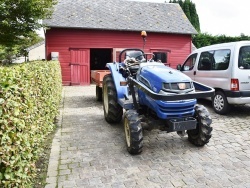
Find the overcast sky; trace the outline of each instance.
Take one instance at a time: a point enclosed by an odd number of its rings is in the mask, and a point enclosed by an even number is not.
[[[238,36],[242,33],[250,37],[250,0],[194,0],[190,0],[196,5],[196,9],[199,16],[200,25],[201,29],[201,32],[210,34],[215,35],[219,35],[224,34],[228,36]],[[165,2],[165,0],[136,0],[136,1],[159,2]]]

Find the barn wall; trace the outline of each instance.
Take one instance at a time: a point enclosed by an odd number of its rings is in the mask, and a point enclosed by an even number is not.
[[[46,39],[46,56],[47,60],[51,59],[50,52],[59,52],[59,60],[61,64],[63,84],[68,85],[71,79],[70,76],[70,48],[133,48],[143,48],[143,41],[139,32],[112,31],[96,30],[70,29],[50,28],[52,29],[47,30],[45,35]],[[175,68],[177,64],[182,63],[191,51],[191,35],[169,34],[157,33],[153,33],[147,32],[148,36],[147,35],[144,51],[146,52],[150,52],[150,49],[166,49],[171,50],[169,57],[171,67]]]

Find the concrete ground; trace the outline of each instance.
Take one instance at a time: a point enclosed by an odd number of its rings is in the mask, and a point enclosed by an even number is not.
[[[188,142],[187,137],[181,138],[175,133],[168,133],[155,130],[149,132],[144,130],[144,144],[143,151],[140,155],[132,156],[126,150],[125,140],[123,126],[122,122],[115,125],[109,125],[104,119],[102,103],[95,100],[95,85],[90,86],[64,87],[63,94],[63,102],[59,124],[60,124],[52,144],[52,148],[47,176],[47,184],[46,188],[71,188],[75,187],[84,188],[100,187],[107,188],[129,188],[133,187],[144,188],[199,187],[210,187],[214,188],[219,187],[250,187],[250,106],[242,106],[233,108],[231,112],[225,116],[215,114],[211,108],[211,103],[207,101],[198,101],[209,109],[213,121],[212,126],[213,128],[212,137],[207,145],[201,148],[197,148]]]

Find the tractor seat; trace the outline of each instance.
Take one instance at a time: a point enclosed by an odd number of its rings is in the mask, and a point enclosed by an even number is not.
[[[140,51],[128,51],[127,53],[126,51],[125,58],[135,58],[135,62],[144,62],[146,61],[144,57],[144,54]],[[137,64],[133,66],[133,65],[131,62],[129,69],[131,73],[133,76],[136,75],[137,70],[138,72],[139,66],[138,64]]]
[[[128,58],[134,58],[137,60],[135,61],[140,61],[141,62],[145,61],[144,54],[140,51],[129,51],[128,52],[127,51],[125,55],[125,59]]]

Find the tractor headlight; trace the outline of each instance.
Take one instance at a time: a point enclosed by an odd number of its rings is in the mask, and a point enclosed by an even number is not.
[[[163,87],[162,90],[166,92],[175,93],[188,93],[194,91],[195,91],[195,89],[192,82],[174,82],[172,83],[163,83]]]

